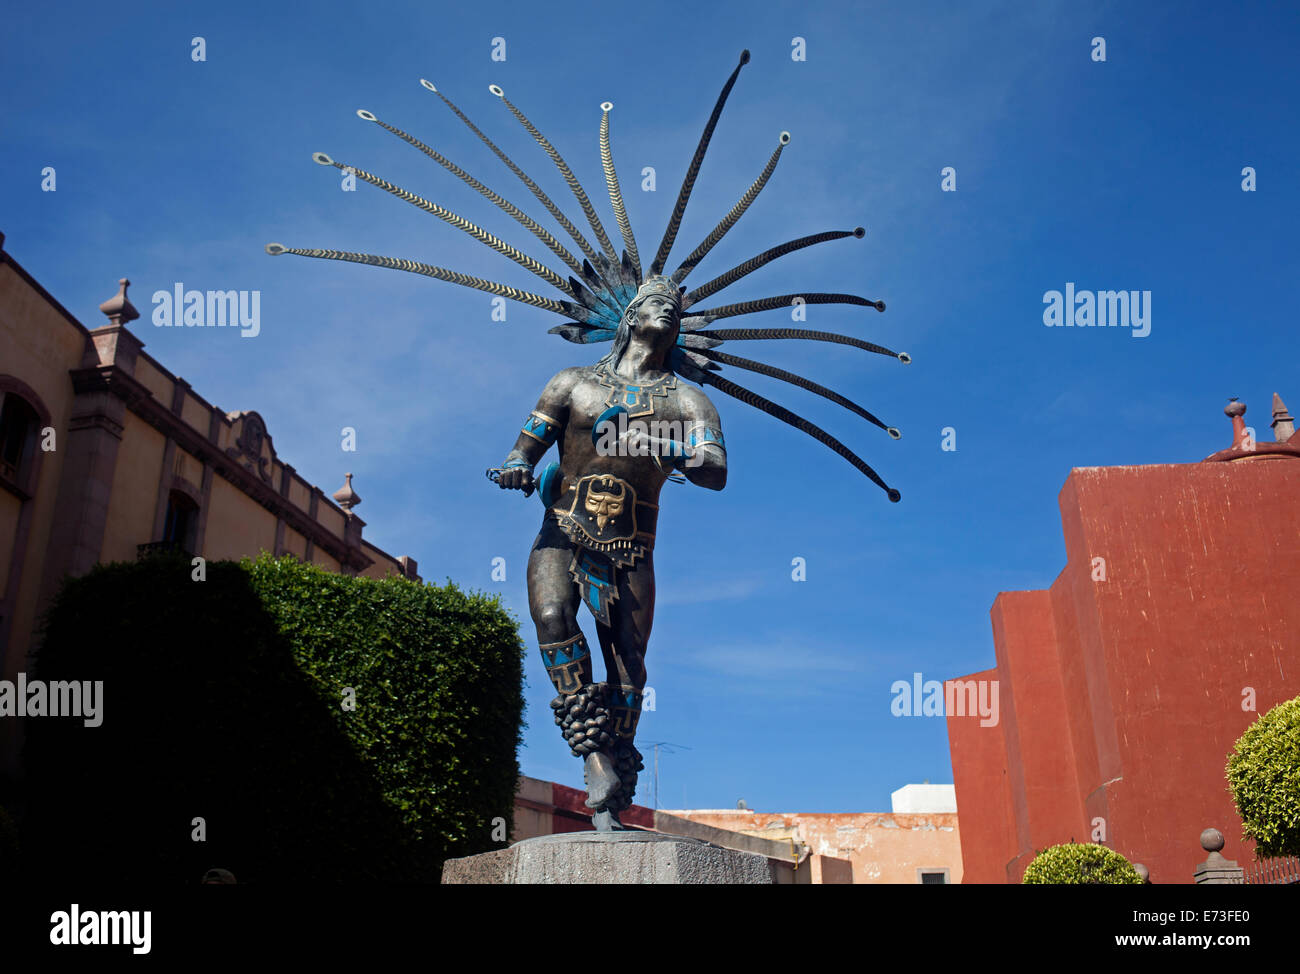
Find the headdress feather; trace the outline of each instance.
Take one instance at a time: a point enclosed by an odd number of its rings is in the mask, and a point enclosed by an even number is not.
[[[794,239],[765,250],[687,293],[679,285],[735,225],[770,179],[791,136],[785,131],[758,177],[710,233],[668,277],[662,274],[720,115],[750,52],[745,51],[721,90],[689,164],[662,239],[645,275],[613,162],[609,131],[610,102],[602,103],[598,142],[605,183],[623,243],[623,253],[617,252],[580,181],[553,145],[495,84],[489,87],[549,156],[579,204],[600,248],[593,247],[544,191],[435,86],[422,78],[421,85],[436,95],[528,188],[582,251],[581,261],[530,216],[429,146],[364,109],[357,113],[421,151],[526,228],[572,273],[557,272],[453,212],[366,171],[316,152],[315,161],[354,173],[360,179],[452,225],[555,287],[567,300],[557,300],[467,274],[406,259],[345,251],[291,248],[273,242],[266,252],[368,264],[416,273],[479,290],[558,314],[568,320],[549,331],[573,343],[590,344],[614,340],[631,305],[651,292],[672,294],[683,310],[733,284],[776,259],[816,244],[849,237],[863,238],[865,230],[828,231]],[[897,438],[901,435],[852,399],[780,367],[720,351],[726,341],[803,340],[841,344],[910,362],[910,356],[855,337],[825,331],[788,328],[711,328],[715,321],[803,304],[836,304],[886,309],[883,301],[839,293],[807,292],[747,300],[696,311],[681,319],[678,340],[669,357],[669,367],[687,380],[711,386],[800,430],[840,455],[897,501],[900,493],[886,484],[874,470],[844,444],[808,420],[719,374],[724,365],[784,381],[838,404]]]

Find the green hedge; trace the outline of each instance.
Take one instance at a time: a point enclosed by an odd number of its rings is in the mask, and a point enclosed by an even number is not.
[[[28,673],[38,680],[103,680],[103,724],[92,728],[73,718],[29,718],[25,754],[29,802],[23,825],[23,851],[28,867],[42,874],[194,883],[211,867],[229,868],[240,881],[438,881],[443,859],[501,847],[493,838],[493,820],[511,821],[523,711],[523,649],[515,622],[494,597],[394,578],[379,581],[333,574],[296,561],[264,556],[254,561],[207,563],[205,581],[192,581],[190,562],[167,555],[102,567],[67,583],[47,615],[43,645]],[[206,841],[193,841],[194,817],[204,818]],[[355,709],[345,709],[346,687],[355,692]]]
[[[1023,884],[1142,884],[1142,879],[1124,856],[1104,846],[1096,844],[1068,843],[1050,847],[1038,853],[1025,870]]]
[[[1277,705],[1258,718],[1236,742],[1226,767],[1228,784],[1243,824],[1243,840],[1254,839],[1256,858],[1300,856],[1300,697]]]

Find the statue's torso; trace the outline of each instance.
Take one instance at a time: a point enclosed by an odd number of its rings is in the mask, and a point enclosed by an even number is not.
[[[559,441],[561,472],[567,485],[592,475],[611,475],[633,487],[639,501],[655,504],[667,476],[653,457],[628,455],[622,449],[613,455],[602,455],[593,441],[592,430],[601,414],[615,404],[622,405],[628,410],[628,423],[641,422],[649,434],[680,440],[688,423],[682,407],[680,378],[670,372],[653,381],[628,380],[591,367],[585,370],[571,392],[567,420]],[[656,422],[669,424],[656,429]],[[603,442],[610,443],[613,437],[605,437]]]

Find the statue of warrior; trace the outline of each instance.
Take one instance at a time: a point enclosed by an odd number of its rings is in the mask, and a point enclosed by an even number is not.
[[[775,245],[687,292],[683,281],[751,206],[772,175],[791,135],[784,131],[760,175],[708,235],[670,275],[664,269],[716,124],[749,54],[746,50],[721,91],[690,162],[664,235],[645,274],[624,203],[610,147],[608,101],[602,104],[598,146],[609,197],[624,247],[617,252],[585,191],[559,152],[495,84],[488,87],[548,155],[576,198],[595,239],[594,245],[537,184],[432,84],[421,80],[522,182],[582,252],[581,260],[549,230],[433,148],[366,110],[356,112],[426,155],[522,225],[572,273],[564,275],[436,203],[431,202],[354,165],[315,152],[315,161],[344,171],[456,227],[560,291],[561,300],[406,258],[268,244],[266,252],[354,262],[407,271],[481,290],[568,318],[549,331],[577,344],[612,342],[611,351],[593,365],[564,369],[548,383],[504,464],[487,472],[501,487],[539,493],[546,513],[528,562],[529,601],[545,667],[557,693],[551,705],[571,751],[584,759],[589,804],[597,830],[620,830],[619,813],[631,804],[641,760],[634,743],[646,678],[645,659],[654,610],[653,552],[660,491],[666,479],[721,490],[726,483],[727,456],[717,411],[704,393],[686,382],[712,388],[783,421],[835,451],[897,501],[901,495],[843,443],[803,417],[721,375],[723,365],[768,376],[837,403],[898,439],[899,432],[849,398],[800,375],[719,349],[726,341],[807,340],[840,344],[910,362],[908,355],[841,333],[795,328],[712,328],[713,321],[800,305],[835,304],[884,309],[884,302],[844,293],[799,292],[683,312],[783,255],[827,241],[866,236],[863,228],[820,232]],[[607,678],[594,683],[592,656],[577,619],[580,600],[594,615]],[[561,457],[535,478],[534,467],[554,443]]]
[[[611,351],[594,366],[565,369],[548,383],[497,478],[501,488],[533,489],[533,468],[554,442],[559,444],[561,458],[542,500],[548,506],[528,563],[529,604],[547,671],[558,695],[550,704],[574,755],[584,757],[589,806],[597,830],[620,828],[618,813],[632,802],[641,756],[633,745],[646,678],[645,654],[653,620],[655,593],[653,556],[660,489],[675,469],[695,484],[720,491],[726,483],[726,453],[717,412],[705,394],[678,381],[668,359],[679,337],[681,292],[669,277],[653,276],[642,285],[621,318]],[[579,601],[585,601],[594,618],[609,682],[594,683],[591,651],[577,619]],[[617,438],[611,417],[621,412]]]

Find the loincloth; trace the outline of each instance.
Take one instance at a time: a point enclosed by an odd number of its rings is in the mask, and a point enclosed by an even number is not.
[[[638,500],[633,485],[612,475],[592,474],[571,483],[547,512],[575,548],[569,571],[589,609],[599,622],[610,626],[610,607],[618,593],[618,570],[632,567],[653,550],[658,511],[658,505]]]

